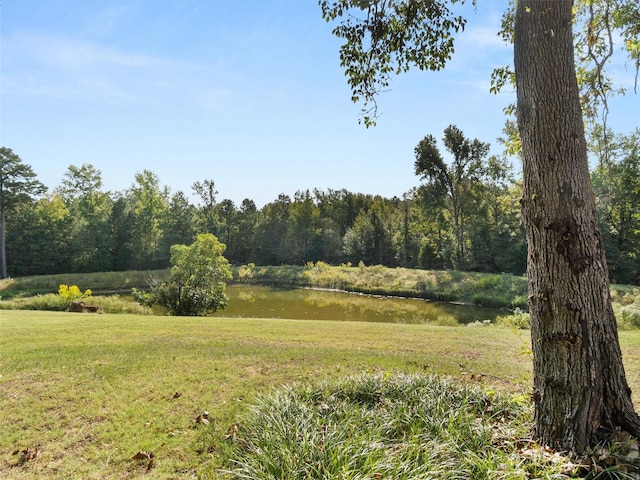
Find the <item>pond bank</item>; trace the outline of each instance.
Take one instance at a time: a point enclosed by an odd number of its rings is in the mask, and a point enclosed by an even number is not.
[[[494,274],[454,271],[433,271],[360,265],[356,267],[350,265],[332,266],[321,262],[298,266],[263,266],[247,265],[233,268],[233,284],[251,284],[281,287],[292,287],[315,288],[389,297],[415,298],[428,300],[486,307],[511,309],[518,308],[527,309],[526,277],[507,274]]]
[[[256,266],[252,264],[233,267],[233,279],[230,284],[250,284],[285,287],[320,288],[355,293],[395,297],[416,298],[435,301],[460,303],[486,307],[528,310],[526,277],[509,274],[495,274],[454,271],[434,271],[359,265],[353,266],[349,264],[334,266],[319,262],[300,266]],[[150,276],[162,280],[168,276],[169,269],[150,271],[75,273],[24,277],[0,280],[0,297],[2,301],[17,298],[57,292],[60,284],[79,286],[82,290],[90,288],[96,296],[117,293],[129,294],[132,287],[147,289]],[[638,287],[619,285],[612,285],[611,289],[614,302],[632,294]]]

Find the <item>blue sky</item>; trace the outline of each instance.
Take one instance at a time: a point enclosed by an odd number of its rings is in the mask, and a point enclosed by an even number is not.
[[[92,164],[102,172],[105,190],[122,191],[133,185],[135,173],[147,169],[158,175],[161,184],[191,196],[193,181],[214,180],[221,199],[230,198],[237,204],[249,197],[261,206],[283,193],[292,196],[296,190],[345,188],[353,192],[399,196],[420,183],[413,171],[413,148],[428,133],[440,138],[447,125],[457,124],[467,136],[491,143],[495,154],[504,122],[503,107],[513,101],[513,93],[489,94],[490,71],[511,62],[512,51],[495,36],[507,0],[483,1],[470,13],[468,27],[458,40],[456,54],[444,72],[411,72],[394,78],[391,89],[378,100],[381,116],[376,127],[367,129],[358,123],[361,106],[354,104],[338,59],[339,39],[334,38],[315,0],[3,0],[1,6],[1,141],[35,169],[39,179],[51,189],[59,185],[69,165]],[[610,125],[619,133],[628,133],[638,126],[639,96],[630,94],[611,103]],[[630,85],[632,73],[622,71],[618,78]]]

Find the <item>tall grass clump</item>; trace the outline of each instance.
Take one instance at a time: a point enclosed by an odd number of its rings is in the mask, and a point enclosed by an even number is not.
[[[31,310],[54,311],[66,311],[69,305],[66,300],[59,295],[55,294],[40,294],[32,297],[16,298],[0,301],[0,310]]]
[[[621,296],[616,292],[612,292],[614,312],[617,320],[618,327],[623,329],[640,328],[640,289],[634,289],[625,293]]]
[[[21,309],[28,310],[65,311],[69,308],[70,304],[75,301],[93,299],[91,289],[87,289],[83,292],[77,285],[72,285],[58,284],[57,294],[50,293],[37,295],[29,297],[18,297],[7,300],[0,301],[0,309],[11,310],[17,310]]]
[[[5,284],[0,282],[0,291],[3,299],[53,293],[58,292],[60,284],[73,285],[90,285],[94,294],[100,294],[120,292],[130,292],[132,287],[141,288],[148,288],[148,283],[151,276],[163,279],[168,276],[169,270],[166,270],[81,273],[29,276],[12,279]]]
[[[233,281],[240,283],[254,283],[273,286],[287,287],[304,286],[310,286],[303,275],[304,267],[293,265],[271,266],[255,266],[254,263],[232,268]]]
[[[531,328],[530,314],[521,310],[517,307],[512,314],[502,316],[498,316],[495,321],[496,324],[502,326],[509,327],[521,330],[527,330]]]
[[[67,311],[70,303],[67,298],[59,294],[43,294],[30,297],[23,297],[0,301],[0,310],[31,310],[54,311]],[[108,296],[91,296],[82,300],[88,302],[90,298],[91,305],[99,307],[100,311],[107,313],[122,313],[140,315],[148,315],[153,313],[151,308],[143,306],[136,302],[128,300],[118,295],[112,295]]]
[[[532,447],[528,439],[531,420],[531,409],[523,396],[511,396],[455,383],[449,379],[430,375],[372,374],[309,386],[286,387],[260,398],[241,424],[233,441],[225,478],[248,479],[325,479],[329,478],[374,479],[448,479],[551,478],[563,468],[560,462],[539,462],[521,455],[522,449]]]

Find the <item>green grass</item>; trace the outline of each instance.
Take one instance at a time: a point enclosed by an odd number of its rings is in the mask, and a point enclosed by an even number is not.
[[[525,394],[529,391],[531,360],[522,347],[528,344],[527,334],[509,329],[307,321],[204,318],[188,318],[30,311],[0,311],[0,477],[12,479],[53,478],[76,479],[102,479],[131,478],[145,473],[149,478],[221,478],[219,472],[232,447],[227,439],[259,396],[288,385],[310,385],[365,373],[441,374],[501,391]],[[640,331],[621,332],[628,374],[633,391],[640,391]],[[148,460],[131,460],[140,451],[154,453],[154,467],[146,474]],[[11,452],[27,450],[41,452],[34,460]],[[209,411],[209,424],[195,422],[204,411]]]
[[[90,302],[120,315],[14,310],[0,311],[0,478],[116,479],[143,476],[162,479],[187,478],[445,478],[443,471],[459,472],[451,478],[553,478],[557,469],[518,454],[529,420],[529,404],[509,402],[509,392],[526,399],[530,387],[531,365],[528,331],[494,327],[458,327],[313,321],[167,317],[131,314],[124,299],[95,295]],[[454,272],[429,272],[379,267],[319,266],[243,269],[243,281],[275,280],[279,283],[412,296],[433,295],[482,303],[519,298],[522,278]],[[145,282],[149,272],[40,277],[0,281],[0,294],[13,300],[1,302],[8,308],[48,308],[59,300],[54,293],[61,283],[104,292],[123,290]],[[640,331],[620,331],[628,379],[633,392],[640,392]],[[638,327],[638,290],[620,287],[612,289],[621,327]],[[509,425],[492,423],[492,417],[457,406],[498,400],[509,407]],[[442,392],[452,392],[452,385],[440,390],[441,374],[456,379],[456,406],[445,412],[438,404]],[[382,401],[363,409],[360,399],[389,390]],[[424,382],[434,382],[431,395],[423,392]],[[438,413],[425,414],[423,410],[433,402]],[[274,474],[261,477],[256,472],[269,468]],[[330,405],[331,416],[317,417],[326,407]],[[315,471],[306,470],[312,457]],[[440,434],[424,437],[435,428]]]
[[[1,311],[0,318],[0,443],[2,450],[0,477],[17,479],[38,478],[120,478],[144,472],[144,466],[129,459],[140,450],[155,453],[154,478],[183,478],[191,475],[215,479],[226,444],[223,437],[258,394],[288,384],[335,378],[363,372],[422,372],[454,375],[474,381],[482,379],[506,388],[527,389],[531,361],[520,353],[520,340],[509,330],[476,328],[471,336],[466,329],[332,322],[165,317],[28,311]],[[21,457],[10,452],[30,448],[42,451],[36,459],[17,465]],[[210,412],[210,425],[196,424],[194,419],[205,410]]]

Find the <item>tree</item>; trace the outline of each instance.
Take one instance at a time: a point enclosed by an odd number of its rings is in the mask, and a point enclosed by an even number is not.
[[[196,208],[190,204],[188,198],[181,190],[171,196],[166,214],[161,226],[162,232],[162,250],[170,251],[170,247],[175,244],[187,244],[192,243],[196,236],[196,225],[197,215]]]
[[[535,431],[541,442],[554,448],[580,453],[601,439],[602,435],[620,428],[636,436],[640,435],[640,420],[634,410],[624,372],[610,296],[608,274],[601,234],[597,223],[594,193],[590,183],[585,136],[574,58],[572,0],[518,0],[513,40],[519,134],[522,143],[523,183],[522,209],[528,245],[528,277],[534,363],[534,381]],[[365,107],[388,82],[390,72],[406,71],[410,65],[433,70],[443,68],[453,51],[453,34],[465,26],[465,20],[454,15],[447,6],[459,2],[440,0],[427,2],[380,0],[320,0],[323,16],[329,21],[348,14],[348,18],[333,30],[336,35],[346,40],[340,51],[341,64],[345,67],[355,100],[364,97]],[[375,118],[365,112],[365,124],[372,124]],[[364,19],[358,19],[352,9],[364,11]],[[631,8],[638,8],[636,2],[622,2]],[[608,0],[592,0],[601,4]]]
[[[202,201],[202,205],[199,212],[200,216],[200,231],[203,233],[211,233],[216,234],[218,233],[219,223],[216,213],[215,208],[217,202],[216,199],[218,192],[215,188],[215,181],[207,179],[202,182],[195,181],[192,186],[195,195],[199,196]]]
[[[133,232],[133,240],[131,246],[133,254],[133,268],[140,269],[166,268],[169,252],[164,252],[160,250],[162,234],[161,226],[169,207],[169,191],[167,187],[161,188],[157,175],[148,170],[144,170],[135,174],[135,182],[128,192],[134,217]]]
[[[436,199],[437,204],[442,205],[449,214],[456,245],[454,264],[455,268],[464,269],[467,262],[467,246],[469,239],[467,225],[475,210],[474,205],[478,203],[482,187],[482,180],[487,176],[488,170],[485,159],[489,151],[489,144],[475,139],[471,141],[465,137],[462,131],[458,127],[451,125],[445,129],[443,141],[446,149],[454,157],[450,166],[446,164],[437,146],[434,135],[428,135],[421,141],[415,149],[415,173],[427,182]]]
[[[32,274],[39,274],[62,273],[68,271],[70,263],[70,251],[68,247],[69,240],[72,235],[72,215],[68,207],[60,196],[54,193],[37,200],[34,210],[35,215],[28,228],[24,240],[33,241],[37,247],[30,252],[29,259],[32,264]]]
[[[223,255],[225,247],[213,234],[199,234],[194,243],[189,246],[185,245],[172,245],[171,250],[171,271],[168,279],[164,281],[152,280],[151,290],[147,292],[133,291],[134,298],[145,305],[158,305],[164,307],[169,315],[190,316],[199,316],[224,308],[227,303],[227,297],[225,293],[225,281],[231,278],[231,272],[229,263]]]
[[[534,396],[536,433],[544,443],[567,450],[580,451],[597,440],[602,433],[619,427],[637,436],[640,432],[640,420],[634,410],[624,371],[610,295],[609,277],[602,238],[598,225],[594,195],[590,180],[587,151],[577,79],[575,74],[572,23],[572,0],[521,0],[517,6],[515,22],[514,57],[516,80],[518,125],[522,144],[523,176],[522,208],[528,245],[528,278],[534,364]]]
[[[520,200],[522,196],[522,184],[514,184],[509,186],[495,187],[488,188],[489,192],[483,203],[483,209],[472,226],[470,234],[471,240],[471,255],[473,263],[470,268],[475,271],[506,272],[522,275],[526,272],[527,247],[520,206]]]
[[[27,202],[17,205],[7,219],[7,236],[6,240],[7,248],[11,253],[7,260],[7,267],[13,276],[42,275],[50,275],[64,272],[69,264],[69,252],[67,248],[70,231],[70,212],[58,194],[46,195],[34,202]]]
[[[241,241],[237,248],[238,262],[247,263],[251,262],[255,260],[256,242],[256,226],[258,219],[258,210],[254,201],[250,199],[246,198],[242,201],[240,208],[238,231],[238,235]]]
[[[231,199],[224,199],[214,207],[218,221],[217,236],[226,246],[227,258],[233,263],[238,262],[238,251],[242,242],[241,238],[239,238],[239,212],[234,203]]]
[[[444,130],[443,142],[446,150],[452,157],[450,164],[445,162],[433,135],[427,135],[415,148],[415,172],[424,182],[420,188],[426,215],[433,221],[425,226],[430,230],[424,233],[435,237],[424,242],[423,257],[431,264],[439,257],[454,268],[465,270],[470,268],[479,271],[506,271],[490,258],[497,252],[493,245],[506,235],[509,240],[511,232],[505,230],[506,225],[498,223],[502,214],[498,200],[507,190],[506,186],[510,181],[510,165],[502,158],[493,155],[487,159],[490,145],[477,139],[467,139],[458,127],[451,125]],[[444,235],[447,241],[441,241]],[[499,229],[501,235],[496,234]]]
[[[106,271],[110,266],[109,248],[110,244],[110,227],[109,223],[112,204],[109,194],[101,191],[102,185],[101,171],[90,164],[84,164],[80,167],[69,166],[61,184],[55,191],[64,201],[71,213],[71,224],[70,235],[68,241],[70,271],[78,272],[97,271]]]
[[[345,254],[348,260],[354,262],[363,262],[370,265],[374,264],[390,266],[395,266],[396,262],[393,244],[393,228],[391,224],[391,207],[382,197],[376,196],[369,210],[362,209],[351,227],[347,231],[343,239]]]
[[[111,212],[110,226],[111,248],[110,256],[111,258],[111,268],[116,271],[125,271],[132,268],[134,253],[134,232],[136,221],[132,205],[131,199],[125,196],[121,196],[114,200]]]
[[[634,133],[628,136],[619,136],[609,135],[609,151],[607,161],[600,161],[592,174],[592,180],[596,194],[597,205],[609,267],[611,280],[616,283],[640,284],[640,213],[640,144],[640,129],[636,129]]]
[[[30,166],[23,163],[19,156],[15,154],[12,150],[6,147],[0,147],[0,278],[7,278],[6,245],[5,229],[6,223],[6,213],[14,208],[21,203],[30,201],[34,195],[40,195],[46,191],[46,187],[39,181],[35,179],[36,175]]]
[[[293,259],[296,264],[304,264],[310,261],[316,261],[320,259],[320,240],[322,232],[319,222],[320,211],[318,207],[314,202],[308,190],[304,191],[297,191],[294,196],[294,200],[290,208],[290,230]]]
[[[286,263],[291,263],[291,254],[289,246],[289,238],[288,234],[290,221],[291,198],[284,194],[279,194],[276,200],[265,205],[262,210],[260,219],[256,225],[257,233],[258,257],[254,260],[260,264],[275,265]]]
[[[337,228],[337,234],[342,237],[353,224],[362,209],[366,210],[370,208],[373,202],[373,196],[369,195],[350,192],[344,189],[338,190],[329,190],[325,192],[315,189],[314,193],[318,207],[320,211],[320,217],[332,219],[335,223]]]

